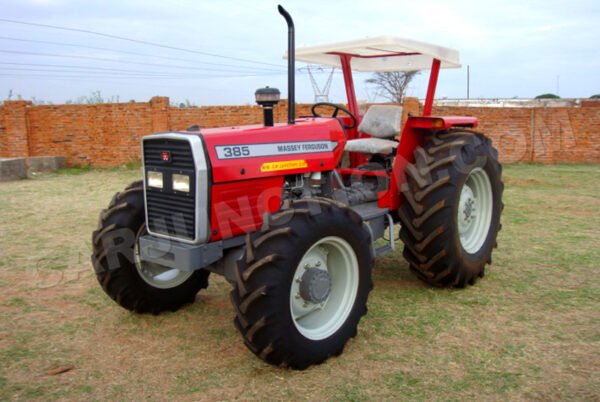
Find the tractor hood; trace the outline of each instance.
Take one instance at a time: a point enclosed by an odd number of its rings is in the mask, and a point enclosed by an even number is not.
[[[326,118],[299,118],[294,125],[282,123],[269,127],[255,125],[202,129],[199,134],[203,139],[212,170],[212,182],[218,183],[328,170],[333,170],[342,156],[346,138],[340,124],[336,119]],[[198,135],[198,132],[185,132],[189,134]]]

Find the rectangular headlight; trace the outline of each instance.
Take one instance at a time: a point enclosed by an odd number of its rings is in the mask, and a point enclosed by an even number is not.
[[[190,191],[190,178],[188,175],[174,174],[173,173],[172,180],[172,186],[173,190],[179,191],[186,192],[186,193]]]
[[[147,176],[147,186],[162,189],[163,187],[163,173],[161,172],[152,171],[148,171]]]

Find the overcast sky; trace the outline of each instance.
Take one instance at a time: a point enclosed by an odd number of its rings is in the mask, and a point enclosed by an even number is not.
[[[393,0],[296,1],[186,0],[180,1],[122,0],[118,1],[24,0],[0,0],[2,4],[0,19],[0,99],[6,99],[10,90],[24,98],[62,103],[99,90],[104,98],[118,96],[121,101],[146,101],[155,95],[168,96],[176,103],[188,101],[196,105],[249,104],[254,102],[254,90],[265,85],[279,88],[286,97],[286,61],[281,58],[286,49],[286,24],[275,8],[280,2],[295,19],[297,47],[384,35],[390,35],[425,41],[459,50],[462,69],[441,70],[437,98],[466,98],[466,66],[471,66],[470,94],[472,98],[528,98],[544,93],[557,93],[562,97],[587,97],[600,93],[600,1],[541,1]],[[299,73],[297,77],[297,102],[313,102],[313,92],[307,73]],[[41,24],[89,31],[190,50],[185,51],[77,31],[30,25]],[[359,98],[373,101],[374,92],[363,84],[368,75],[360,73],[354,77]],[[335,73],[330,95],[330,101],[345,102],[342,76]],[[409,96],[425,97],[427,73],[423,73],[410,85]],[[319,85],[325,84],[328,74],[322,73],[316,76]]]

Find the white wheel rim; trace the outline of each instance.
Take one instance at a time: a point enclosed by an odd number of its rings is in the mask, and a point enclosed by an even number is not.
[[[194,271],[182,271],[154,263],[147,262],[141,260],[139,250],[139,237],[142,235],[147,233],[145,224],[140,229],[136,237],[134,250],[135,266],[141,278],[147,283],[153,287],[161,289],[168,289],[176,287],[182,284],[192,275]]]
[[[493,205],[493,197],[491,183],[487,173],[481,168],[475,168],[470,173],[461,190],[457,215],[459,236],[462,247],[467,253],[474,254],[480,250],[484,243],[489,233],[492,215]]]
[[[313,245],[304,255],[300,261],[294,274],[290,292],[290,308],[294,324],[300,333],[305,337],[312,340],[319,340],[327,338],[336,332],[344,324],[351,312],[358,291],[359,279],[359,269],[356,254],[348,242],[338,237],[332,236],[323,238]],[[300,286],[305,271],[311,268],[316,268],[327,272],[331,280],[331,285],[329,293],[326,299],[320,303],[315,303],[304,299],[300,294]]]

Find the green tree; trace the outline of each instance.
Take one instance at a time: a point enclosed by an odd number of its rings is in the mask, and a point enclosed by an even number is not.
[[[542,94],[535,97],[535,99],[560,99],[560,96],[550,93],[546,93],[548,94]]]

